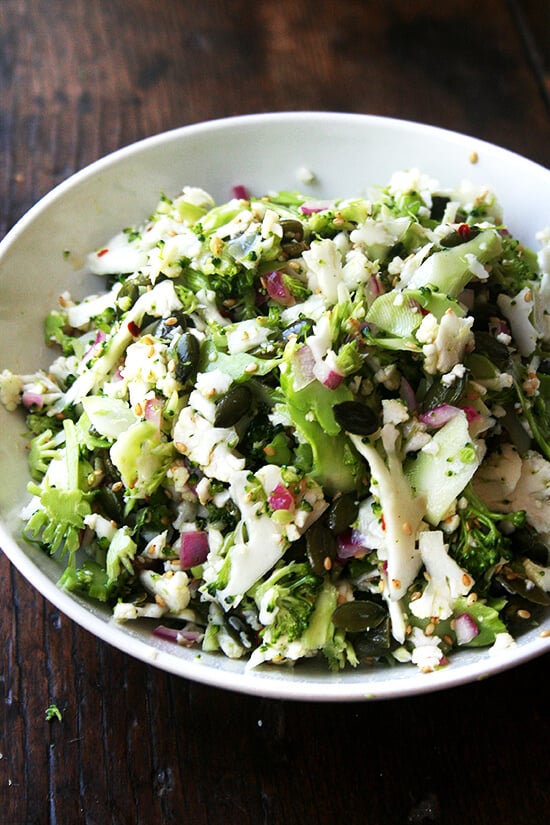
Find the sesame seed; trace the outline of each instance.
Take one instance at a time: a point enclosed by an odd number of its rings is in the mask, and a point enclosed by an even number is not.
[[[543,629],[539,634],[540,637],[542,638],[546,638],[550,637],[550,629]]]
[[[478,597],[476,593],[470,593],[467,598],[467,605],[470,606],[476,602],[478,598]]]
[[[123,483],[120,481],[118,481],[113,484],[111,488],[113,492],[117,492],[123,489]]]
[[[416,600],[420,598],[422,596],[422,592],[420,591],[416,591],[411,595],[410,600],[411,602]]]
[[[466,573],[464,573],[462,577],[462,581],[465,587],[471,586],[472,582],[472,578]]]
[[[177,318],[173,316],[169,317],[171,318],[166,319],[165,324],[167,326],[175,326],[178,322]]]
[[[527,610],[523,609],[519,609],[517,612],[518,617],[519,617],[526,620],[530,618],[531,618],[531,613]]]
[[[431,621],[426,627],[424,631],[425,636],[432,636],[435,630],[435,625]]]
[[[332,569],[332,561],[330,557],[326,556],[323,562],[323,565],[324,569],[328,571]]]
[[[155,602],[162,608],[166,608],[166,603],[164,599],[158,594],[156,594],[155,597]]]
[[[412,527],[410,523],[408,522],[404,522],[402,526],[402,530],[405,534],[409,536],[412,535]]]
[[[443,641],[447,642],[446,643],[446,644],[451,645],[453,644],[453,641],[451,637],[447,634],[445,636],[444,634]]]
[[[401,587],[401,583],[399,579],[392,579],[392,584],[395,589],[400,589]]]
[[[142,405],[139,402],[135,404],[134,411],[136,415],[136,416],[141,417],[143,413],[143,409]]]
[[[475,164],[478,162],[479,158],[478,154],[476,151],[472,151],[469,156],[469,159],[470,163]]]
[[[250,374],[255,373],[258,369],[258,365],[255,363],[250,363],[244,368],[244,372],[248,374]]]

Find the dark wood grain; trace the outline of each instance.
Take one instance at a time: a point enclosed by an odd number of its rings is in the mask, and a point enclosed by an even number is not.
[[[547,661],[538,660],[486,681],[432,695],[373,704],[312,705],[242,696],[191,683],[159,672],[103,644],[65,618],[32,589],[2,556],[0,619],[0,823],[19,825],[149,825],[153,823],[207,825],[284,825],[345,822],[349,825],[544,824],[550,821],[550,792],[547,779],[548,741]],[[0,235],[42,195],[73,172],[111,150],[151,134],[188,123],[228,115],[275,110],[317,109],[374,113],[417,120],[459,130],[503,145],[550,166],[550,111],[548,103],[548,13],[547,4],[466,0],[445,2],[282,0],[278,2],[143,0],[2,0],[0,7]],[[60,707],[64,720],[45,721],[44,712],[51,701]]]

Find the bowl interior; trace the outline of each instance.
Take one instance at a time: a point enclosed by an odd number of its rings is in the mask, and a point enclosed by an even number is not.
[[[299,190],[313,197],[365,195],[373,184],[385,184],[395,170],[417,167],[451,188],[464,178],[495,189],[512,232],[525,244],[536,247],[536,231],[550,225],[550,172],[524,158],[469,137],[423,125],[368,116],[321,113],[283,113],[213,121],[168,132],[123,149],[83,170],[48,194],[17,224],[0,245],[0,322],[2,354],[0,367],[23,373],[48,364],[53,358],[42,342],[42,322],[47,311],[56,305],[59,294],[68,289],[76,298],[101,289],[101,281],[88,274],[83,265],[87,253],[124,227],[141,221],[151,210],[161,193],[176,194],[185,183],[204,188],[220,201],[228,199],[232,186],[241,183],[257,194],[278,189]],[[449,667],[432,674],[419,674],[411,665],[331,675],[311,662],[294,668],[266,668],[247,673],[243,663],[187,650],[152,638],[149,624],[115,625],[106,610],[57,589],[56,584],[60,571],[58,564],[21,540],[19,510],[25,498],[28,478],[21,418],[0,407],[0,475],[10,482],[0,485],[0,545],[29,581],[62,611],[96,635],[137,657],[179,675],[231,689],[267,696],[333,700],[392,697],[448,687],[496,672],[539,654],[549,642],[541,639],[539,629],[524,635],[513,650],[494,658],[484,651],[460,652]],[[306,172],[313,172],[313,179],[305,184]]]

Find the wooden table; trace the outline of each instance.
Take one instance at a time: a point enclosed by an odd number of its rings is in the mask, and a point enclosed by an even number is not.
[[[196,825],[284,825],[345,822],[349,825],[491,824],[549,823],[547,660],[537,660],[483,682],[420,697],[369,704],[306,704],[241,696],[166,675],[105,645],[63,617],[27,584],[2,555],[0,562],[1,585],[0,822],[12,825],[138,825],[185,823]],[[500,144],[550,166],[550,6],[537,0],[381,1],[280,0],[273,2],[231,0],[2,0],[0,7],[0,234],[4,233],[43,193],[78,169],[110,151],[153,133],[209,118],[273,110],[317,109],[373,113],[422,121],[462,131]],[[63,720],[45,721],[45,708],[53,701],[62,710]]]

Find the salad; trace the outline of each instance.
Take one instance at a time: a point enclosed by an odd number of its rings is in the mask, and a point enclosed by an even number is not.
[[[240,185],[220,206],[202,189],[186,185],[174,199],[163,195],[152,214],[139,226],[127,227],[88,257],[89,270],[103,280],[96,294],[77,301],[66,291],[45,320],[45,338],[58,352],[48,369],[22,376],[5,369],[0,376],[0,397],[6,408],[25,410],[31,496],[22,513],[24,536],[64,562],[59,586],[112,606],[114,622],[148,619],[153,633],[176,644],[247,660],[247,667],[322,657],[331,670],[408,660],[425,672],[447,665],[454,648],[487,646],[500,651],[537,623],[550,602],[550,230],[541,232],[539,254],[522,246],[506,227],[494,192],[465,183],[449,190],[417,170],[399,172],[368,196],[317,201],[285,190],[256,197]]]

